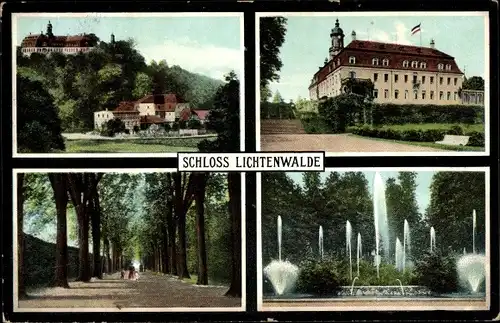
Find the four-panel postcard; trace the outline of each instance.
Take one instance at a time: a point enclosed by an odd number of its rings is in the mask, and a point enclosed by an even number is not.
[[[498,2],[489,0],[465,1],[316,0],[312,1],[176,1],[96,2],[7,1],[2,4],[1,142],[2,146],[2,311],[5,322],[217,322],[494,320],[500,319],[499,244],[499,76]]]

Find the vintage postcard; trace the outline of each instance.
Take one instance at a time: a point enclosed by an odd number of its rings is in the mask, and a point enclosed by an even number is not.
[[[122,156],[133,157],[157,156],[162,157],[173,157],[179,152],[216,150],[221,151],[240,151],[244,142],[244,113],[243,100],[244,78],[243,13],[185,13],[34,13],[12,14],[13,88],[13,157],[36,157],[51,156],[78,157],[88,153],[98,157]],[[231,128],[230,141],[220,142],[227,136],[218,136]]]
[[[258,176],[257,208],[258,256],[258,310],[263,311],[421,311],[429,310],[480,311],[489,310],[491,285],[490,260],[490,205],[489,168],[331,168],[324,172],[268,172]]]
[[[257,102],[260,102],[256,112],[257,138],[257,151],[325,151],[328,156],[442,156],[489,155],[489,51],[489,12],[342,12],[296,13],[257,13],[256,28],[257,72]]]
[[[33,170],[13,169],[14,197],[13,272],[14,312],[232,312],[245,310],[245,177],[240,173],[182,173],[167,169],[89,169],[85,170],[57,169]]]

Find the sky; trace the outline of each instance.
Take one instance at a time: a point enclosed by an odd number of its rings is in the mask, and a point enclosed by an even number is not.
[[[324,62],[331,44],[329,33],[335,25],[337,17],[345,35],[344,46],[348,45],[352,40],[351,33],[355,30],[358,40],[369,40],[420,46],[420,36],[422,41],[422,46],[429,46],[430,40],[434,38],[436,48],[454,57],[460,69],[465,69],[466,76],[485,76],[485,48],[488,44],[485,40],[485,18],[477,13],[473,16],[431,16],[431,12],[424,16],[379,16],[342,16],[346,13],[338,13],[338,15],[309,17],[305,16],[288,16],[287,30],[285,41],[280,50],[280,56],[283,66],[280,73],[280,82],[270,83],[270,89],[274,92],[279,91],[285,101],[296,100],[299,96],[303,98],[309,98],[308,86],[313,75]],[[421,22],[421,32],[412,36],[410,30]]]
[[[96,13],[78,17],[37,16],[19,17],[17,21],[17,35],[13,36],[19,46],[24,37],[30,33],[34,34],[45,33],[47,24],[50,19],[53,26],[53,34],[58,35],[73,35],[83,33],[95,33],[101,40],[109,42],[111,33],[115,35],[116,40],[134,39],[138,50],[145,58],[148,63],[153,60],[159,61],[165,59],[170,66],[178,65],[189,71],[201,74],[218,79],[223,79],[224,75],[233,69],[240,77],[243,58],[241,42],[240,17],[227,17],[199,16],[193,17],[170,16],[156,17],[101,17]]]
[[[416,198],[420,213],[424,214],[426,209],[430,202],[430,188],[432,177],[436,172],[434,171],[416,171],[417,176],[416,181],[417,185],[416,192]],[[370,195],[373,196],[373,180],[375,175],[375,171],[362,171],[366,178],[368,182],[368,187]],[[296,172],[287,173],[288,177],[298,184],[303,187],[302,173]],[[381,171],[380,174],[385,183],[390,177],[395,178],[397,182],[398,171]],[[327,171],[320,174],[321,179],[324,182],[331,172]],[[343,174],[347,172],[344,171],[338,171],[339,174]]]

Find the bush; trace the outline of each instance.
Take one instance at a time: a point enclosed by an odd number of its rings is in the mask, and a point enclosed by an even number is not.
[[[169,131],[171,130],[171,127],[169,123],[167,122],[163,124],[163,126],[164,130],[168,132]]]
[[[439,251],[433,253],[427,251],[420,260],[417,261],[415,265],[416,280],[420,286],[421,285],[428,287],[432,292],[439,293],[445,293],[456,292],[458,289],[458,277],[456,269],[456,263],[455,258],[452,254],[446,255]]]
[[[302,262],[299,267],[300,269],[300,273],[297,282],[297,290],[301,292],[322,295],[334,295],[338,294],[340,287],[346,285],[348,282],[343,274],[345,271],[345,266],[340,262],[336,261],[332,258],[320,260],[314,259],[308,259]]]
[[[179,129],[186,129],[187,127],[187,122],[183,120],[180,120],[178,124],[179,125]]]
[[[394,140],[421,142],[432,142],[441,141],[446,134],[453,135],[461,132],[461,135],[465,135],[470,137],[467,146],[471,146],[484,147],[484,134],[476,131],[468,132],[464,133],[461,127],[455,125],[451,130],[439,129],[426,129],[428,130],[415,129],[403,130],[379,128],[367,126],[363,126],[359,127],[349,127],[346,131],[356,135],[371,137]]]
[[[120,133],[124,133],[126,130],[124,122],[117,118],[113,118],[115,119],[108,120],[105,124],[101,132],[103,136],[113,137],[115,134]]]
[[[327,123],[320,115],[316,114],[311,114],[313,115],[307,115],[307,117],[305,117],[301,118],[301,122],[303,126],[306,133],[311,134],[325,134],[330,133],[332,132],[330,127]]]
[[[179,124],[178,122],[174,122],[171,128],[172,131],[178,131],[180,127],[179,128]]]
[[[140,127],[136,125],[133,127],[133,132],[136,133],[138,133],[140,131]]]
[[[196,118],[190,118],[187,123],[187,128],[190,129],[200,129],[202,126],[200,121]]]

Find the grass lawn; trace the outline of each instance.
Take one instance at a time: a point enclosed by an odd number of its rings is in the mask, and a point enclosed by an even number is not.
[[[198,151],[197,144],[201,141],[208,138],[183,138],[171,139],[167,138],[165,139],[154,139],[142,140],[138,139],[128,140],[100,140],[90,139],[66,140],[66,152],[69,153],[158,153],[181,152],[193,152]]]
[[[408,141],[394,140],[386,139],[371,137],[361,136],[353,134],[349,134],[349,136],[358,137],[360,138],[373,140],[390,142],[416,146],[428,147],[432,148],[448,150],[455,151],[469,151],[478,152],[485,151],[484,147],[464,146],[458,146],[438,144],[431,142],[418,142]]]
[[[465,132],[469,132],[473,131],[482,132],[484,133],[484,124],[447,124],[430,123],[426,124],[413,124],[391,125],[384,125],[381,127],[382,129],[403,130],[425,130],[436,129],[441,130],[450,129],[454,126],[460,126]]]

